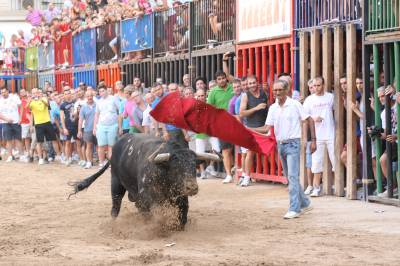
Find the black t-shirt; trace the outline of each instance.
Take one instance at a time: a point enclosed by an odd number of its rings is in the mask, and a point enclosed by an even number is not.
[[[73,129],[77,127],[78,121],[75,117],[74,114],[74,102],[63,102],[60,107],[60,111],[61,109],[64,113],[65,119],[65,125],[67,129]]]

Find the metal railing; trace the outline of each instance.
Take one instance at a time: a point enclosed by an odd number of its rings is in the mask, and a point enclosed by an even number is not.
[[[192,21],[192,41],[194,49],[202,48],[208,45],[232,41],[235,39],[236,13],[236,1],[228,0],[204,0],[193,2],[191,15]]]
[[[53,42],[50,42],[39,45],[38,50],[38,69],[41,70],[49,69],[54,67],[55,63],[54,44]]]
[[[0,73],[11,74],[24,73],[25,71],[25,49],[23,48],[0,48]]]
[[[157,56],[162,55],[168,52],[174,53],[175,52],[180,52],[189,49],[189,40],[190,36],[189,27],[189,4],[184,4],[167,10],[158,12],[154,14],[154,23],[155,39],[154,52]]]
[[[335,23],[340,23],[352,21],[359,20],[361,19],[362,13],[360,4],[360,0],[296,0],[296,22],[295,27],[298,29],[319,26],[326,24]]]
[[[113,59],[118,59],[119,55],[120,47],[117,34],[119,30],[119,23],[109,23],[111,24],[106,24],[96,28],[96,46],[97,54],[96,56],[97,62],[105,62],[109,61]]]
[[[382,31],[399,30],[400,28],[400,0],[369,0],[368,11],[369,16],[368,23],[367,33],[382,32]]]
[[[72,37],[72,44],[73,64],[76,66],[88,64],[96,64],[96,29],[87,29],[80,32]]]

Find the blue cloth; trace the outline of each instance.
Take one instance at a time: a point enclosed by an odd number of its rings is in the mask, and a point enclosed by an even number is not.
[[[80,110],[79,117],[84,120],[84,132],[93,132],[95,114],[96,112],[96,105],[94,102],[93,105],[89,105],[87,104],[83,105],[81,109]]]
[[[119,106],[119,114],[125,113],[124,112],[125,105],[127,101],[128,100],[117,97],[117,99]],[[130,121],[129,115],[127,118],[123,118],[122,123],[122,129],[125,130],[130,129],[129,119]]]
[[[161,100],[161,98],[159,97],[155,97],[155,98],[152,104],[151,105],[152,109],[154,109]]]
[[[288,179],[289,185],[289,194],[290,204],[289,211],[300,213],[301,209],[308,207],[310,205],[310,201],[305,195],[299,181],[300,165],[299,167],[300,157],[300,138],[291,142],[283,144],[278,144],[278,152],[282,163],[282,167],[285,175]]]
[[[240,108],[241,98],[243,94],[241,94],[241,95],[237,97],[235,104],[235,114],[239,114],[240,112]]]
[[[56,102],[54,101],[50,101],[50,119],[52,124],[55,124],[56,119],[59,123],[60,121],[60,108]],[[60,127],[62,127],[61,124],[60,122]]]

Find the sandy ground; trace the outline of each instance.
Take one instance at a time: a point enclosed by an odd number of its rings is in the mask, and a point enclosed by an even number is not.
[[[109,172],[96,181],[89,190],[67,200],[70,189],[66,182],[84,178],[96,170],[82,170],[75,166],[46,165],[42,167],[17,163],[6,164],[0,162],[0,265],[191,265],[373,265],[398,265],[400,258],[399,246],[400,240],[400,208],[330,197],[324,197],[312,200],[314,210],[298,219],[288,221],[281,218],[288,206],[286,187],[280,185],[264,184],[255,184],[247,188],[240,188],[232,184],[223,186],[219,180],[199,180],[200,193],[190,199],[189,223],[185,231],[161,234],[154,220],[147,221],[138,214],[133,204],[124,199],[120,217],[113,221],[109,215],[111,205]]]

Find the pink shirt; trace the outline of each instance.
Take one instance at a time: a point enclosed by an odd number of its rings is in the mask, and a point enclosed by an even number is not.
[[[31,11],[33,12],[28,13],[26,17],[26,20],[31,23],[32,26],[39,26],[41,23],[41,19],[42,15],[41,11],[35,9]]]
[[[133,101],[126,101],[124,109],[123,116],[128,116],[129,118],[129,124],[130,126],[134,126],[134,118],[133,113],[135,106],[136,108],[136,103]]]

